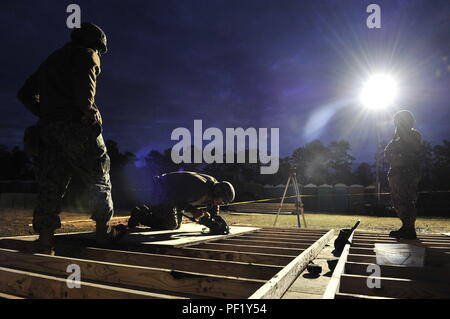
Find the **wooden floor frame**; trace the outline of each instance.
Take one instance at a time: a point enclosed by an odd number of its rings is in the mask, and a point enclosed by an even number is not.
[[[32,245],[31,236],[0,238],[0,298],[133,298],[219,298],[248,299],[281,298],[289,287],[306,267],[309,262],[315,258],[334,235],[334,231],[268,227],[230,237],[179,247],[166,247],[150,245],[119,245],[111,247],[99,247],[93,242],[78,241],[65,234],[57,235],[56,256],[26,253]],[[80,288],[69,288],[68,284],[73,284],[70,264],[79,267],[81,277]]]
[[[414,299],[450,299],[450,237],[441,235],[419,235],[419,240],[410,241],[405,239],[399,241],[384,234],[356,231],[352,236],[340,257],[331,279],[323,296],[324,299],[371,299],[375,298]],[[425,263],[424,267],[410,267],[398,265],[380,265],[380,276],[376,277],[371,266],[377,263],[374,248],[374,243],[405,243],[425,247],[426,249]],[[375,280],[379,280],[379,286],[375,285]]]

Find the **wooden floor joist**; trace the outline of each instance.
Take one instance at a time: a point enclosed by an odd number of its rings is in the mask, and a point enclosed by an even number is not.
[[[219,243],[213,242],[215,243],[207,243],[199,245],[198,248],[204,248],[217,250],[228,251],[248,252],[259,253],[263,253],[283,255],[290,256],[296,256],[300,254],[304,249],[299,249],[279,247],[259,245],[243,245],[233,244]]]
[[[376,298],[431,298],[446,299],[450,298],[450,242],[447,237],[440,235],[429,235],[425,236],[419,235],[417,240],[397,240],[384,234],[380,234],[356,231],[351,241],[346,246],[333,273],[332,279],[323,298],[349,298],[353,299]],[[399,243],[413,245],[425,248],[424,267],[412,267],[405,265],[378,265],[379,273],[375,276],[372,266],[377,264],[376,252],[374,250],[376,243],[383,244],[395,244]],[[377,284],[367,284],[376,282]]]
[[[64,299],[68,298],[79,299],[142,299],[155,299],[180,298],[175,296],[158,293],[153,293],[128,289],[81,281],[80,284],[82,288],[70,288],[67,284],[67,279],[19,270],[8,268],[0,267],[0,288],[3,293],[26,298],[51,299]]]
[[[0,266],[44,274],[53,274],[59,276],[68,276],[67,267],[71,265],[79,265],[82,277],[86,280],[119,285],[131,286],[136,288],[169,291],[216,298],[245,298],[263,284],[262,280],[239,279],[202,274],[195,272],[175,272],[168,269],[153,268],[120,264],[89,260],[33,254],[24,254],[16,251],[0,249]]]
[[[265,246],[276,247],[289,248],[304,249],[308,248],[311,244],[315,242],[315,240],[313,240],[301,243],[283,242],[264,240],[258,240],[238,239],[226,239],[222,240],[219,240],[215,243],[221,243],[235,245],[241,245],[258,246],[267,247]]]
[[[219,260],[166,255],[121,251],[89,247],[76,251],[68,249],[63,252],[63,256],[102,261],[132,265],[170,269],[181,271],[191,271],[196,268],[207,274],[244,278],[251,279],[268,280],[283,267],[280,266]]]
[[[273,278],[260,288],[252,295],[251,294],[250,299],[271,299],[280,298],[303,270],[306,268],[310,261],[314,260],[323,248],[330,240],[334,235],[334,230],[331,230],[325,234],[317,241],[298,256],[285,267]]]
[[[122,242],[114,246],[102,247],[97,246],[91,233],[75,233],[57,236],[55,256],[25,253],[34,245],[32,241],[35,237],[29,236],[0,238],[0,298],[196,298],[280,298],[308,263],[315,257],[330,239],[334,231],[313,231],[301,229],[265,228],[246,231],[226,238],[220,237],[209,240],[197,239],[191,243],[187,240],[184,246],[170,245],[170,233],[165,235],[169,244],[159,245],[147,241],[151,234],[146,232],[142,243],[135,241],[141,237],[134,237],[133,242]],[[67,269],[68,265],[77,265],[80,269],[82,289],[68,288],[66,279],[70,274]],[[180,231],[173,231],[176,236],[180,236]],[[189,238],[189,234],[185,234],[183,238]]]

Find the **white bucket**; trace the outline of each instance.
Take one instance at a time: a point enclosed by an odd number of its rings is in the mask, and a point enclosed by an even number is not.
[[[407,244],[375,244],[376,262],[379,265],[402,265],[412,267],[424,267],[425,251],[424,247],[415,246]]]

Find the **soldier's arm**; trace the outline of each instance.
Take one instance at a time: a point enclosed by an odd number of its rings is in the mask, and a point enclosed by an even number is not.
[[[101,71],[100,66],[100,59],[97,53],[92,50],[79,50],[74,58],[74,64],[72,74],[73,87],[75,96],[75,101],[76,105],[86,117],[90,118],[90,117],[94,118],[94,114],[98,114],[98,110],[95,104],[96,86],[97,77]]]
[[[384,150],[384,155],[385,159],[389,162],[391,162],[392,159],[394,154],[395,142],[394,140],[391,140],[388,144]]]
[[[17,97],[24,106],[32,113],[37,116],[41,116],[40,115],[39,105],[40,101],[38,83],[38,76],[36,71],[27,79],[22,87],[18,92]]]

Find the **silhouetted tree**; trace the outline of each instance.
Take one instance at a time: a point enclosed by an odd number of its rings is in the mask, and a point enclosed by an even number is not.
[[[360,185],[367,186],[373,184],[375,179],[373,169],[371,165],[365,162],[359,164],[358,167],[357,167],[354,172],[355,183]]]

